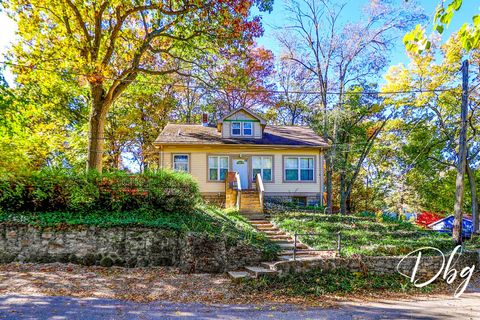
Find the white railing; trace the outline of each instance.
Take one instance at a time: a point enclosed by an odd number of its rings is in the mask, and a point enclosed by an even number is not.
[[[237,188],[237,195],[236,204],[238,210],[240,207],[241,192],[242,188],[241,183],[240,176],[238,172],[235,172],[235,177]]]
[[[262,178],[260,173],[257,173],[256,178],[256,189],[259,195],[260,205],[263,210],[264,200],[264,186]]]

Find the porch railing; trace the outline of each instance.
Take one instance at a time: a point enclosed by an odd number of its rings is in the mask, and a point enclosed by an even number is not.
[[[255,183],[256,181],[256,189],[259,195],[259,199],[261,208],[263,209],[264,203],[264,191],[265,193],[263,181],[261,175],[262,174],[257,173]]]

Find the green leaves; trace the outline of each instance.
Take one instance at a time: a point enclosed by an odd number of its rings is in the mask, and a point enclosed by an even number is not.
[[[463,1],[461,0],[452,0],[445,9],[444,5],[439,5],[436,10],[433,21],[434,23],[434,30],[440,34],[444,34],[445,28],[449,26],[455,13],[462,7]],[[467,52],[479,47],[480,37],[480,18],[478,14],[472,17],[472,24],[464,23],[458,33],[460,34],[463,47]],[[407,33],[404,38],[404,44],[409,52],[414,52],[421,53],[425,50],[429,49],[431,45],[420,26],[417,26],[415,29]]]
[[[421,53],[426,50],[429,50],[431,46],[431,42],[426,38],[424,28],[420,25],[416,25],[415,29],[409,32],[404,36],[403,41],[406,47],[407,51],[412,52],[416,52]]]

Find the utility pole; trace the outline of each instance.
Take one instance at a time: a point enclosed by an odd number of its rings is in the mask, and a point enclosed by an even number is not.
[[[466,146],[467,138],[467,128],[468,106],[468,70],[469,64],[468,60],[463,61],[461,70],[462,72],[462,92],[461,115],[461,122],[459,138],[458,164],[457,171],[454,213],[453,236],[453,240],[458,244],[462,244],[462,214],[464,195],[464,179],[466,168],[467,144]]]

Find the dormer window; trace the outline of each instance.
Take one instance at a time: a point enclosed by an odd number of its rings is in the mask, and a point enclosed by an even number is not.
[[[217,131],[222,134],[222,139],[236,138],[241,139],[263,139],[263,132],[266,125],[266,120],[248,109],[242,107],[231,112],[222,118],[217,123]]]
[[[232,136],[252,136],[253,134],[253,127],[251,122],[232,122],[231,128],[231,132]]]
[[[232,131],[232,136],[240,136],[241,134],[241,123],[239,122],[232,122],[232,127],[231,125]]]
[[[243,125],[243,135],[246,136],[251,136],[252,134],[252,123],[250,122],[244,122]]]

